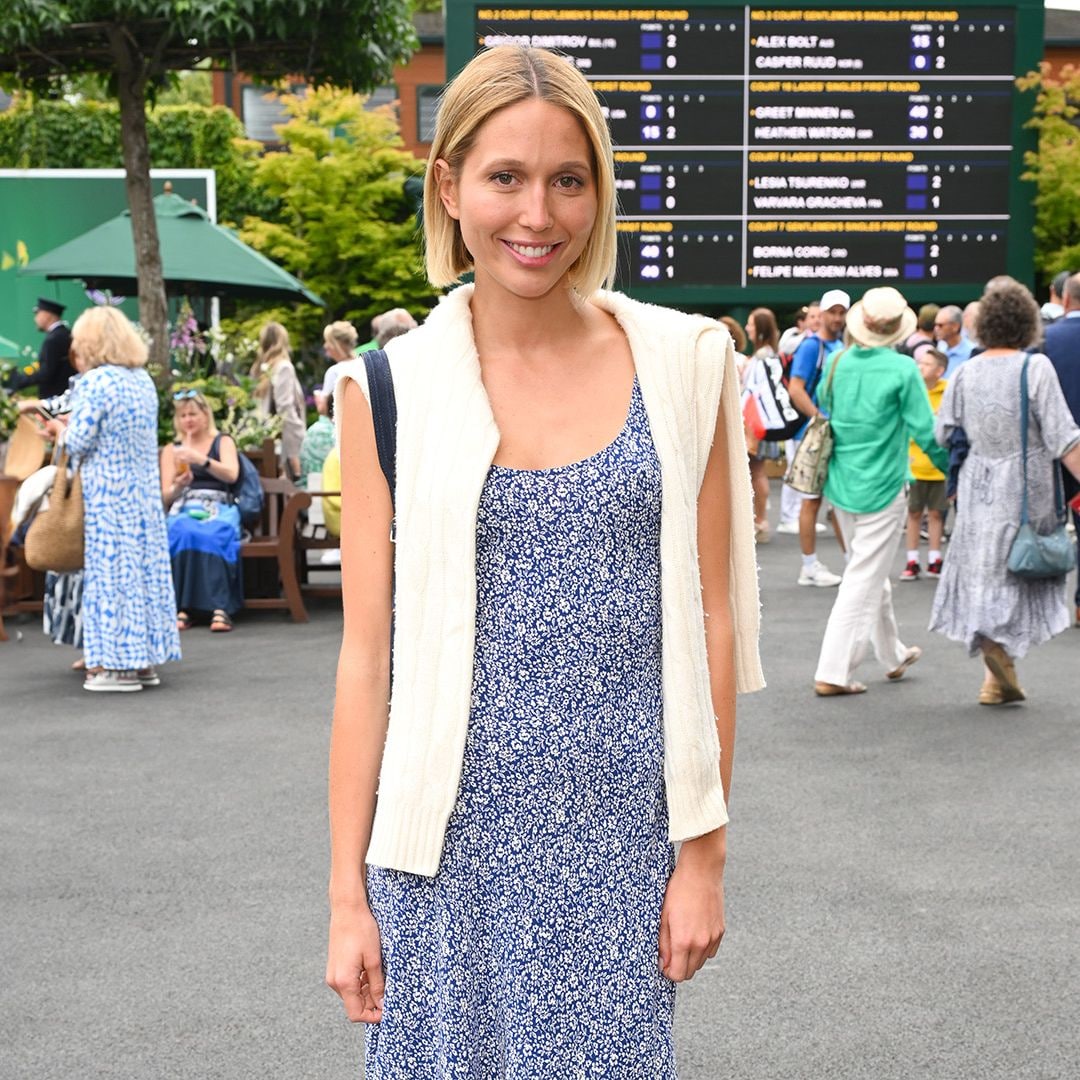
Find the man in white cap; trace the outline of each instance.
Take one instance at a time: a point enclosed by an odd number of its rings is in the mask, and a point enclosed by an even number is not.
[[[934,417],[925,384],[916,364],[894,348],[913,331],[917,318],[895,287],[871,288],[845,317],[852,344],[829,363],[818,396],[829,415],[835,442],[824,489],[852,553],[822,640],[814,688],[819,697],[863,693],[867,688],[852,677],[871,648],[889,680],[896,681],[921,657],[921,649],[901,642],[891,599],[890,574],[901,538],[901,524],[905,515],[909,444],[913,440],[940,470],[948,468],[948,453],[934,441]]]
[[[850,305],[850,298],[844,290],[833,289],[825,292],[820,301],[821,323],[816,333],[807,336],[794,354],[790,372],[789,391],[792,402],[801,413],[809,418],[822,413],[815,400],[828,359],[841,346],[845,318]],[[818,558],[816,551],[817,516],[822,502],[820,497],[801,495],[802,503],[799,518],[799,532],[802,561],[798,584],[805,586],[830,587],[839,585],[841,576],[830,571]],[[795,436],[796,447],[805,429],[805,424]],[[843,542],[838,529],[837,536],[843,548]]]

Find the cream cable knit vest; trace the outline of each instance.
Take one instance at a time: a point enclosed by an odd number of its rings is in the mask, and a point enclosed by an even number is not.
[[[388,344],[398,409],[396,520],[396,616],[393,696],[367,863],[431,877],[438,871],[447,822],[457,796],[469,715],[474,662],[476,522],[481,493],[500,439],[482,381],[471,328],[470,285],[449,293],[421,327]],[[665,773],[671,840],[689,840],[728,821],[718,766],[719,748],[709,682],[698,562],[696,508],[721,400],[732,477],[731,598],[735,635],[737,691],[750,692],[765,686],[758,653],[759,607],[751,494],[731,336],[711,320],[637,302],[616,293],[598,292],[592,302],[613,314],[627,335],[663,476],[661,550]],[[341,376],[355,379],[368,394],[364,363],[360,360],[343,363]]]

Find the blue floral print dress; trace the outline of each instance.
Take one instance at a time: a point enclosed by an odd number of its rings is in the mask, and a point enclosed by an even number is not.
[[[432,878],[374,866],[368,868],[368,896],[381,934],[386,985],[382,1021],[366,1030],[366,1080],[672,1080],[676,1077],[672,1033],[675,987],[658,968],[660,907],[673,866],[663,774],[660,563],[661,473],[636,380],[627,421],[617,440],[596,455],[566,467],[529,471],[492,466],[480,501],[477,528],[477,620],[472,704],[458,796],[447,829],[440,869]]]
[[[118,670],[139,670],[158,663],[180,659],[174,594],[160,485],[157,439],[157,393],[147,371],[106,364],[88,371],[75,385],[66,443],[72,460],[80,466],[84,504],[84,577],[82,601],[83,644],[87,666]]]

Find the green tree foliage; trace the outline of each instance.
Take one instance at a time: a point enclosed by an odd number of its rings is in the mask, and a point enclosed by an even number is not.
[[[1037,92],[1033,116],[1027,124],[1038,132],[1038,150],[1025,155],[1026,171],[1022,178],[1036,181],[1035,211],[1036,267],[1047,281],[1062,270],[1075,271],[1080,265],[1080,126],[1080,68],[1070,65],[1062,68],[1057,75],[1051,73],[1049,65],[1044,63],[1039,72],[1032,72],[1017,81],[1020,89]]]
[[[238,225],[247,216],[273,214],[273,202],[256,187],[255,171],[262,144],[246,138],[242,124],[229,108],[195,105],[159,105],[148,111],[147,124],[151,163],[153,168],[213,168],[216,173],[219,221]],[[119,168],[123,166],[119,109],[116,103],[85,99],[72,101],[42,99],[22,93],[13,107],[0,115],[0,168]]]
[[[194,105],[211,106],[213,102],[212,74],[207,70],[198,71],[185,71],[171,74],[169,85],[157,93],[155,100],[157,105]]]
[[[31,88],[53,87],[77,74],[94,72],[106,74],[120,105],[123,154],[139,281],[140,318],[151,335],[151,360],[162,369],[167,363],[166,306],[158,237],[149,179],[150,159],[145,114],[146,103],[168,80],[169,72],[193,69],[208,62],[231,66],[267,82],[297,76],[312,85],[333,83],[367,89],[390,81],[395,63],[406,61],[416,43],[407,0],[118,0],[5,0],[0,6],[0,72]]]
[[[325,87],[302,96],[285,95],[281,100],[292,118],[277,129],[287,150],[265,154],[258,166],[258,179],[265,192],[279,203],[279,221],[246,220],[241,234],[244,240],[296,275],[328,302],[324,311],[301,307],[281,318],[300,341],[321,340],[321,326],[337,318],[355,322],[362,334],[373,315],[400,305],[419,315],[435,301],[424,274],[413,207],[404,190],[405,180],[422,172],[424,163],[405,151],[390,110],[364,110],[361,96]]]

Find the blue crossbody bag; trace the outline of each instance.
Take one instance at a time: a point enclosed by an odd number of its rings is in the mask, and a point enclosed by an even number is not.
[[[1067,533],[1063,487],[1059,467],[1053,466],[1057,526],[1048,535],[1039,534],[1030,522],[1028,498],[1028,463],[1027,459],[1029,414],[1028,368],[1030,356],[1025,356],[1021,374],[1021,450],[1024,476],[1020,527],[1011,547],[1007,561],[1008,570],[1019,577],[1036,580],[1061,577],[1069,573],[1076,562],[1076,540]]]

